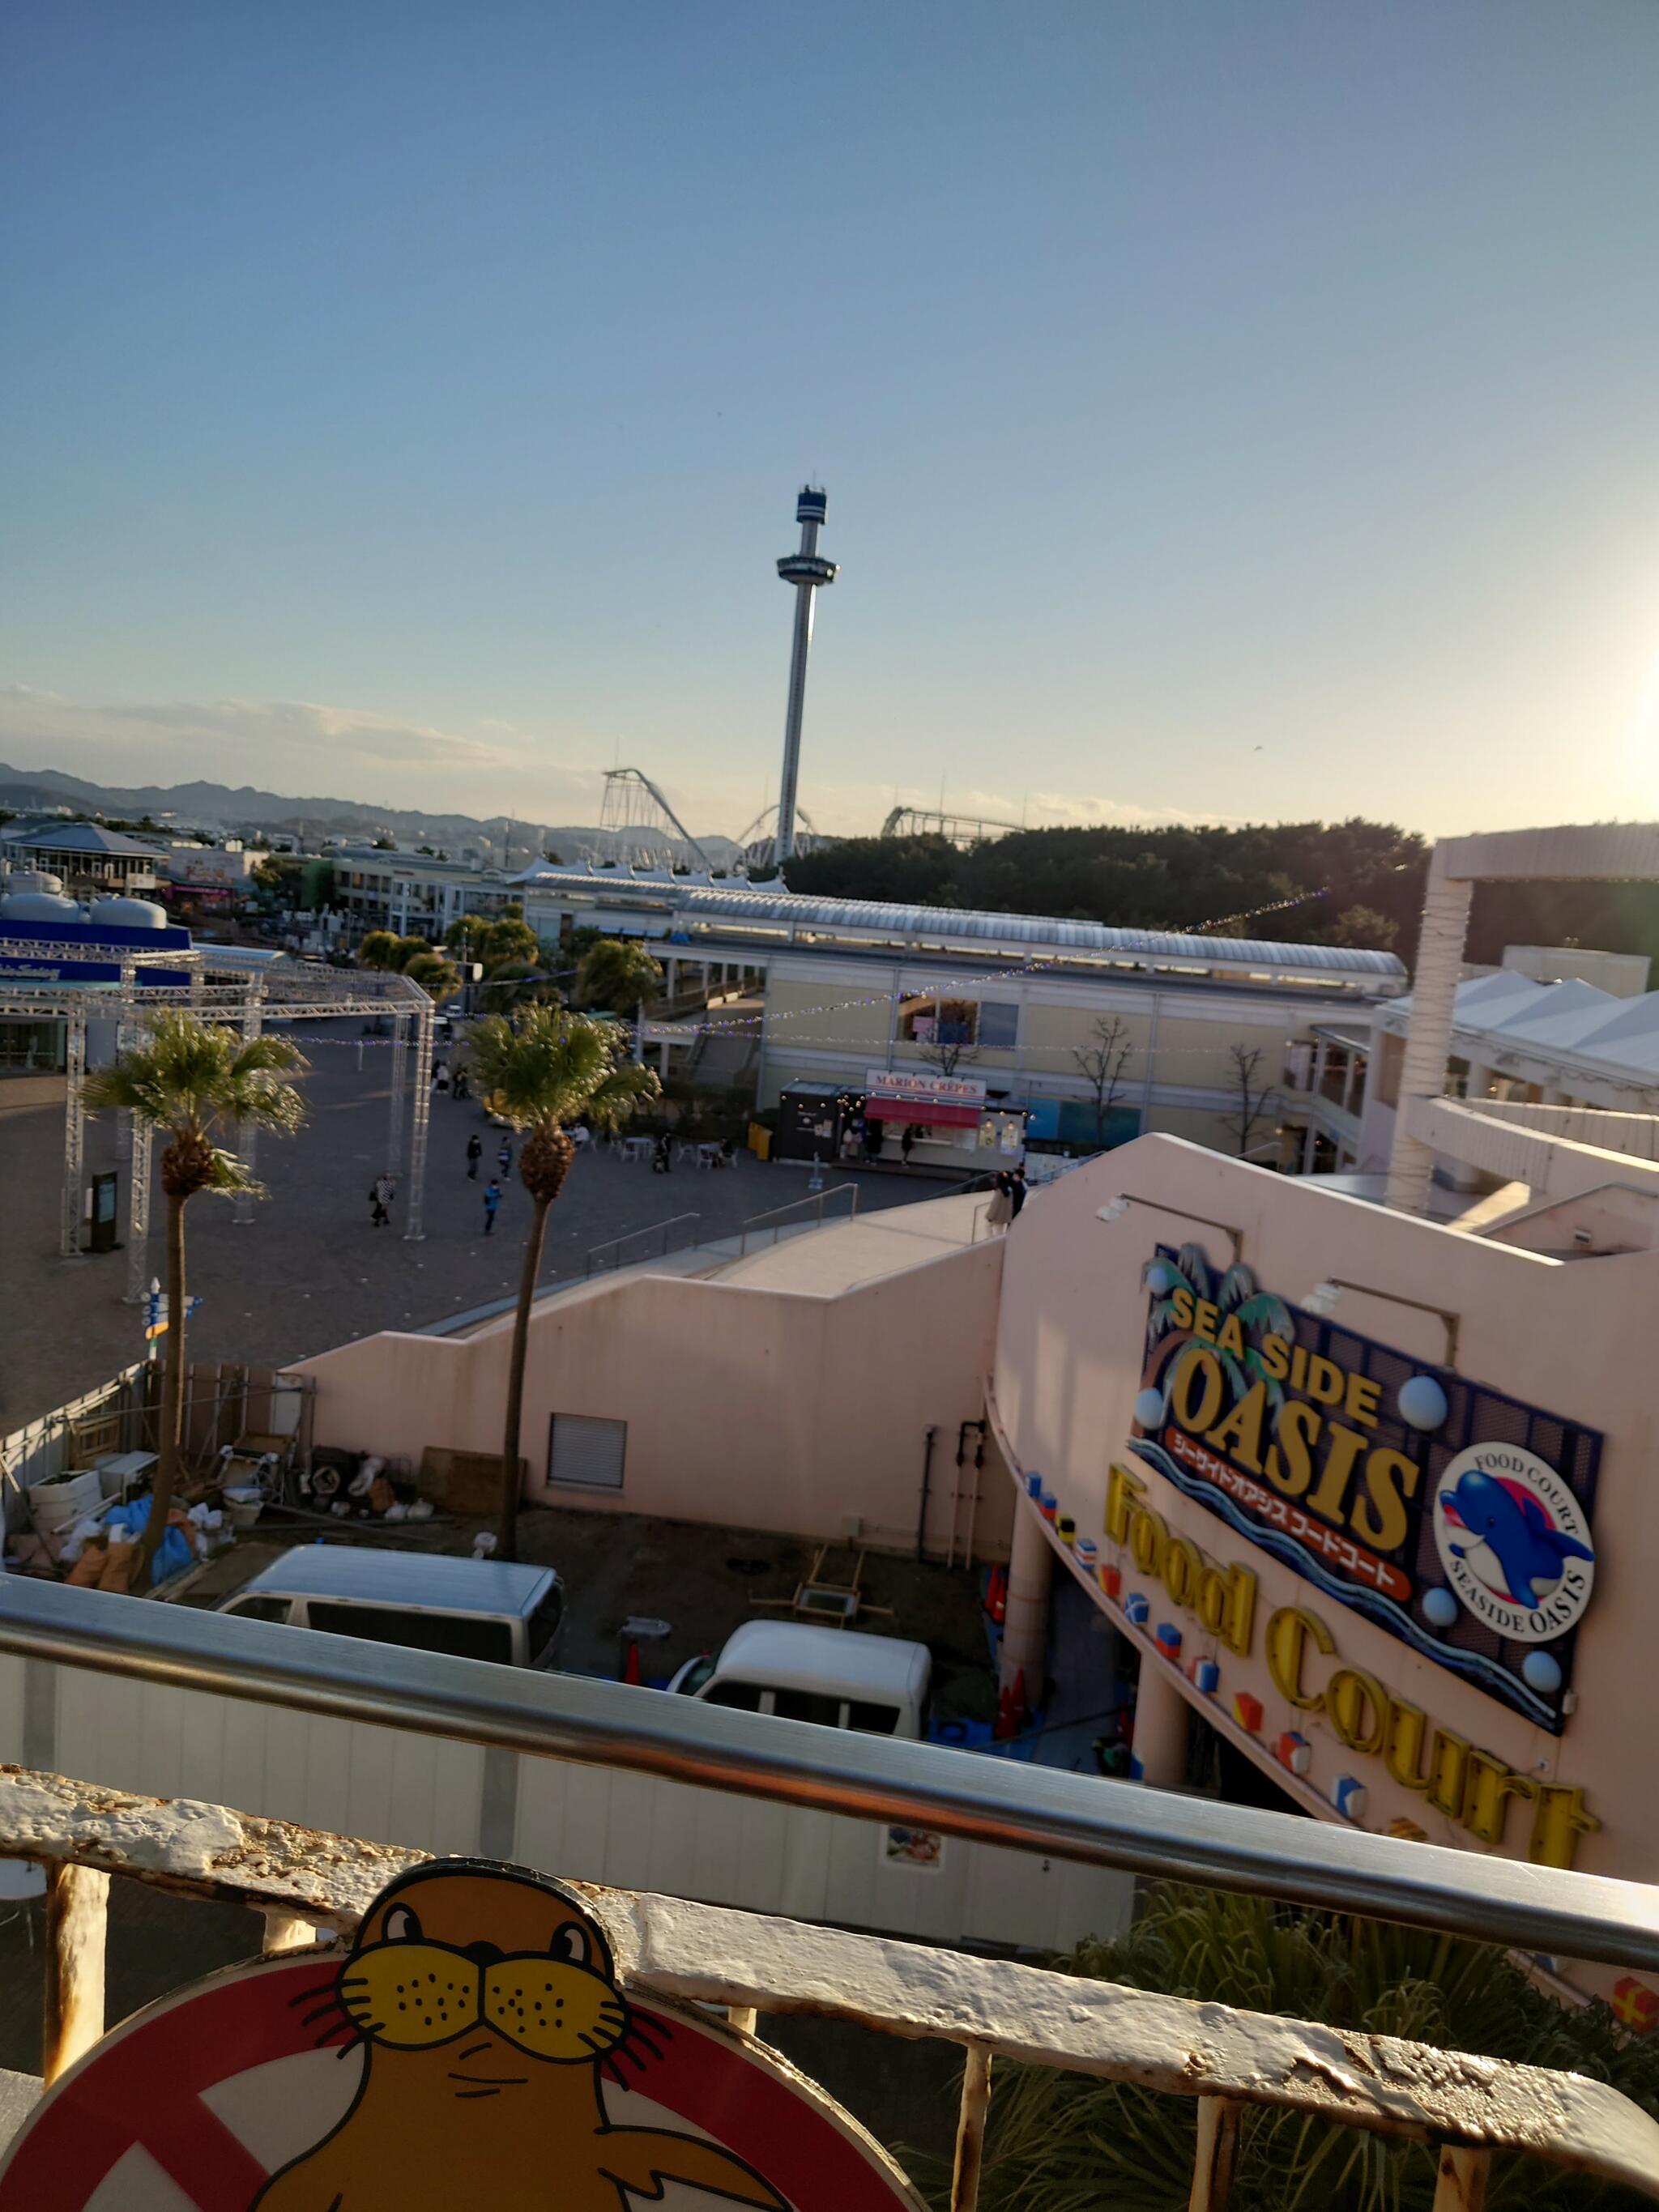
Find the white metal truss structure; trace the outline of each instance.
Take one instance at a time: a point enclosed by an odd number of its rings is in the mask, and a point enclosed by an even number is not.
[[[212,982],[211,947],[189,950],[122,951],[120,983],[89,986],[10,972],[0,966],[0,1018],[64,1021],[66,1086],[60,1251],[66,1259],[79,1255],[84,1194],[86,1045],[88,1020],[113,1020],[123,1049],[137,1040],[145,1015],[167,1006],[186,1006],[207,1020],[227,1023],[251,1040],[270,1024],[360,1017],[392,1020],[393,1042],[386,1172],[401,1176],[405,1115],[411,1122],[405,1241],[422,1241],[434,1006],[429,995],[401,974],[314,969]],[[141,1301],[148,1285],[152,1144],[149,1130],[134,1121],[127,1197],[127,1303]],[[0,957],[34,964],[86,961],[87,945],[9,939],[0,933]],[[149,984],[141,979],[149,967],[188,971],[185,981]],[[253,1131],[241,1133],[241,1157],[252,1165]],[[238,1201],[237,1219],[252,1218],[252,1206]]]
[[[751,872],[770,871],[776,864],[776,830],[778,811],[775,803],[765,809],[750,823],[738,841],[742,849],[744,866]],[[797,806],[794,816],[793,854],[802,856],[833,842],[817,831],[805,810]]]
[[[684,826],[658,786],[636,768],[619,768],[606,773],[601,810],[599,858],[626,865],[670,866],[682,863],[710,873],[713,865],[707,852]]]
[[[1010,834],[1018,834],[1024,826],[988,817],[967,817],[943,811],[895,807],[884,821],[880,834],[883,838],[912,838],[927,836],[942,836],[958,849],[967,850]]]

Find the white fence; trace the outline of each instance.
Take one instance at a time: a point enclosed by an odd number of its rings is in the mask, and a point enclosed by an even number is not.
[[[386,1844],[505,1858],[568,1878],[671,1893],[702,1901],[946,1942],[1060,1949],[1127,1924],[1133,1877],[1078,1863],[605,1768],[493,1749],[35,1661],[0,1656],[0,1759],[160,1797],[189,1797]],[[366,1667],[378,1663],[369,1647],[357,1646]]]

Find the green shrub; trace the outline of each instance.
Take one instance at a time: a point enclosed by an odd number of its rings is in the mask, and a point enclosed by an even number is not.
[[[1051,1962],[1061,1972],[1579,2074],[1607,2081],[1648,2111],[1659,2113],[1659,2044],[1623,2039],[1604,2003],[1567,2009],[1534,1986],[1504,1952],[1424,1931],[1287,1907],[1265,1899],[1163,1886],[1149,1893],[1129,1933]],[[999,2062],[994,2072],[981,2202],[984,2212],[1187,2212],[1194,2158],[1196,2100],[1072,2073]],[[1436,2179],[1433,2151],[1274,2107],[1245,2107],[1231,2212],[1431,2212]],[[1527,2156],[1500,2153],[1493,2161],[1487,2212],[1589,2212],[1638,2203],[1630,2192]],[[929,2175],[938,2202],[949,2201],[945,2178]]]

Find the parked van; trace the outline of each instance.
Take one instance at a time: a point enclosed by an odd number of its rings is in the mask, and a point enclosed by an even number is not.
[[[565,1620],[562,1579],[551,1568],[368,1547],[312,1545],[292,1547],[218,1609],[228,1615],[312,1628],[386,1644],[512,1665],[544,1668],[551,1664]]]
[[[828,1726],[913,1738],[923,1735],[932,1656],[923,1644],[791,1621],[756,1621],[738,1627],[715,1658],[706,1654],[684,1666],[668,1684],[669,1690],[719,1706],[766,1713]]]

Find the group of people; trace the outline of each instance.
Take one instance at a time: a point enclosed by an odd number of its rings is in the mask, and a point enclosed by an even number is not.
[[[501,1181],[492,1176],[483,1194],[484,1214],[483,1234],[491,1235],[503,1194]],[[477,1181],[484,1146],[477,1131],[470,1134],[465,1149],[468,1179]],[[510,1175],[513,1161],[512,1142],[509,1135],[503,1135],[496,1155],[499,1176],[504,1180]]]
[[[447,1062],[440,1058],[434,1063],[431,1073],[432,1085],[440,1095],[453,1095],[458,1101],[471,1097],[470,1079],[465,1065],[458,1065],[452,1073]]]
[[[665,1174],[672,1173],[672,1139],[668,1132],[659,1133],[653,1143],[652,1162],[653,1172]],[[712,1155],[711,1164],[717,1169],[730,1169],[735,1161],[735,1147],[732,1139],[727,1138],[720,1141],[717,1151]]]
[[[1024,1207],[1028,1189],[1024,1166],[999,1171],[994,1178],[992,1197],[985,1216],[988,1227],[1004,1231]]]

